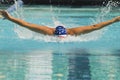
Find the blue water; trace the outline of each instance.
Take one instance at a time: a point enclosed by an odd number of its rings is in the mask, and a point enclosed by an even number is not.
[[[120,68],[119,62],[120,56],[120,46],[119,48],[120,42],[120,35],[119,37],[120,31],[120,22],[110,25],[102,29],[85,35],[75,36],[68,36],[67,38],[63,39],[62,40],[55,37],[47,36],[30,31],[11,22],[7,20],[2,20],[1,18],[0,23],[0,80],[55,80],[119,80]],[[21,18],[29,22],[37,24],[46,25],[52,27],[54,27],[59,24],[65,25],[66,28],[73,27],[88,25],[111,19],[116,16],[120,16],[120,9],[119,7],[115,8],[110,11],[104,16],[102,16],[101,11],[104,7],[85,7],[61,6],[63,7],[57,6],[24,6],[22,10],[21,9],[17,12],[16,13],[12,13],[13,16]],[[104,14],[107,11],[103,11]]]

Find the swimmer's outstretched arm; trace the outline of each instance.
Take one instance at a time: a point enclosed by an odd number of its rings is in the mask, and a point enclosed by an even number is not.
[[[111,24],[116,22],[120,21],[120,16],[116,17],[110,20],[96,24],[88,26],[79,27],[73,28],[68,29],[68,30],[70,33],[68,34],[74,35],[78,35],[88,33],[93,31],[98,30]]]
[[[37,25],[35,24],[29,23],[23,20],[16,18],[13,17],[6,12],[7,11],[0,10],[0,14],[7,19],[22,26],[27,28],[33,31],[38,32],[42,34],[53,35],[54,33],[54,28],[50,28],[46,26]]]

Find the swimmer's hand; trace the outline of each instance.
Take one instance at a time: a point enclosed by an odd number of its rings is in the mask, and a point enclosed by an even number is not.
[[[120,21],[120,16],[114,18],[116,22],[119,21]]]
[[[6,19],[10,19],[11,16],[10,16],[8,12],[4,10],[0,10],[0,15],[1,15]]]

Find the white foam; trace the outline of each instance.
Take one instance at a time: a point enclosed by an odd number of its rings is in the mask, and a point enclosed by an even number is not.
[[[78,36],[71,36],[69,35],[64,38],[60,38],[56,36],[52,36],[44,35],[37,33],[31,31],[26,29],[20,28],[22,29],[18,28],[15,28],[15,32],[16,32],[19,38],[24,39],[32,39],[40,41],[49,42],[75,42],[73,41],[77,42],[75,41],[79,42],[83,41],[81,42],[89,41],[93,41],[99,39],[102,35],[104,30],[100,31],[96,31],[91,33]]]

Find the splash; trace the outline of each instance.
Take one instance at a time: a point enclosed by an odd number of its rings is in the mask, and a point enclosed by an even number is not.
[[[16,34],[17,34],[19,38],[24,39],[31,39],[33,36],[32,31],[28,30],[27,29],[15,24],[14,23],[14,28],[15,26],[14,30]],[[15,5],[16,7],[16,11],[12,14],[15,16],[20,19],[23,19],[24,21],[23,8],[24,7],[18,7],[20,8],[17,7],[18,5],[16,0],[14,0]]]
[[[104,21],[107,16],[110,16],[107,14],[111,13],[109,12],[113,10],[114,7],[115,9],[118,5],[120,3],[115,1],[109,0],[111,1],[108,1],[107,5],[105,7],[101,8],[100,12],[96,17],[96,21],[95,19],[94,23],[98,23]],[[102,3],[105,4],[105,2]]]
[[[81,42],[88,41],[92,41],[100,39],[100,38],[103,34],[106,29],[104,29],[92,32],[88,34],[81,35],[76,37],[77,36],[68,36],[67,38],[61,39],[54,36],[47,36],[34,32],[31,31],[25,28],[21,27],[20,27],[17,25],[15,25],[14,31],[15,31],[19,38],[24,39],[32,39],[40,41],[49,42],[77,42],[75,41]],[[105,20],[106,16],[108,16],[108,15],[112,9],[112,8],[117,6],[117,3],[115,2],[109,1],[107,5],[101,9],[99,15],[98,13],[96,17],[95,15],[96,19],[95,20],[91,20],[93,21],[92,24],[98,23]],[[60,21],[56,18],[59,17],[55,15],[54,12],[52,5],[50,8],[50,13],[52,17],[51,19],[53,20],[54,27],[58,25],[62,25],[65,26],[65,24],[62,24],[61,21]],[[23,20],[24,18],[23,14],[21,14],[19,13],[24,11],[21,10],[22,11],[17,10],[19,11],[16,11],[16,14],[18,18],[21,18],[21,15]],[[49,24],[45,25],[48,26],[49,26]]]

